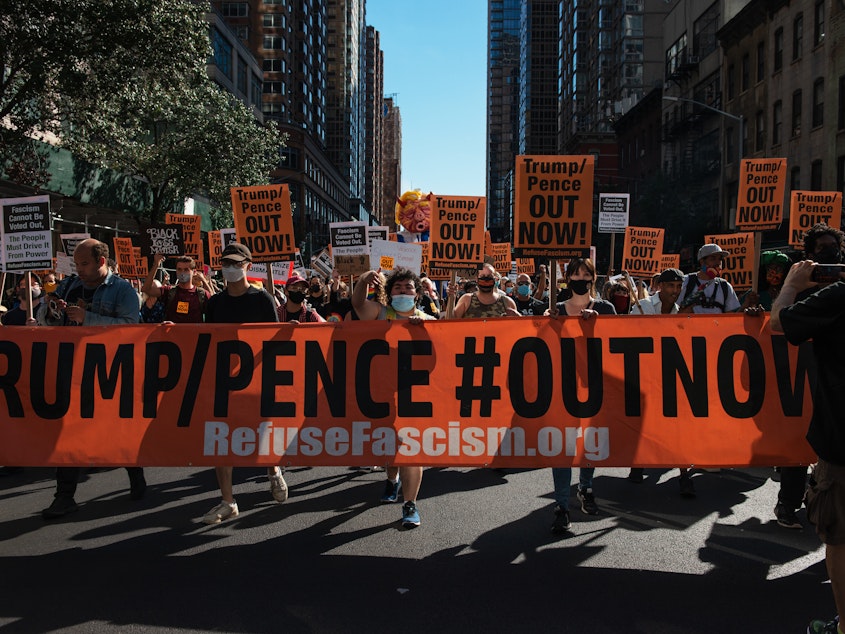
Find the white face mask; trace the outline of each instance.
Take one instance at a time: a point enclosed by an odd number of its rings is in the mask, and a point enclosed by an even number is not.
[[[191,272],[186,272],[177,274],[177,279],[179,283],[186,284],[190,282],[192,278]]]
[[[226,282],[232,283],[242,281],[246,276],[246,270],[247,269],[235,266],[222,267],[222,275]]]

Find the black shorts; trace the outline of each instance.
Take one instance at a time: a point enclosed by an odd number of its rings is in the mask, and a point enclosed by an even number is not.
[[[823,543],[833,545],[845,544],[845,466],[830,464],[820,458],[812,474],[807,494],[807,512],[809,521],[814,525],[817,533]]]

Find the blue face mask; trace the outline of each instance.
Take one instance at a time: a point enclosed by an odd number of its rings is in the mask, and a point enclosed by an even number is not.
[[[529,297],[531,290],[530,285],[518,285],[516,288],[517,292],[520,297]]]
[[[411,295],[395,295],[391,297],[391,305],[396,311],[401,313],[410,311],[414,309],[416,302],[416,297]]]

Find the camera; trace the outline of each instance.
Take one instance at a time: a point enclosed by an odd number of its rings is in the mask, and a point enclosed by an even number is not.
[[[813,267],[811,274],[811,280],[820,283],[832,283],[840,280],[840,273],[845,273],[845,264],[818,264]]]

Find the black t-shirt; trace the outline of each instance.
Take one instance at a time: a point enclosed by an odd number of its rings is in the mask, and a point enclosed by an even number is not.
[[[26,324],[26,320],[28,316],[28,311],[21,309],[20,304],[18,306],[8,311],[2,316],[2,320],[0,322],[4,326],[23,326]],[[38,306],[36,304],[33,309],[34,313]]]
[[[523,301],[516,292],[513,296],[516,306],[517,311],[526,316],[542,316],[548,306],[548,302],[544,302],[535,298],[530,296]]]
[[[602,299],[594,299],[592,305],[588,307],[600,314],[617,315],[615,308],[612,303]],[[567,316],[566,309],[563,302],[558,302],[556,305],[561,316]]]
[[[225,291],[213,295],[208,301],[206,311],[206,323],[248,323],[279,322],[273,298],[266,291],[250,286],[245,294],[238,296],[231,296]]]
[[[806,438],[817,455],[825,461],[845,467],[845,411],[841,397],[845,392],[845,282],[839,281],[822,289],[803,300],[781,310],[780,319],[787,340],[795,346],[811,338],[815,359],[816,377],[813,395],[813,412]]]

